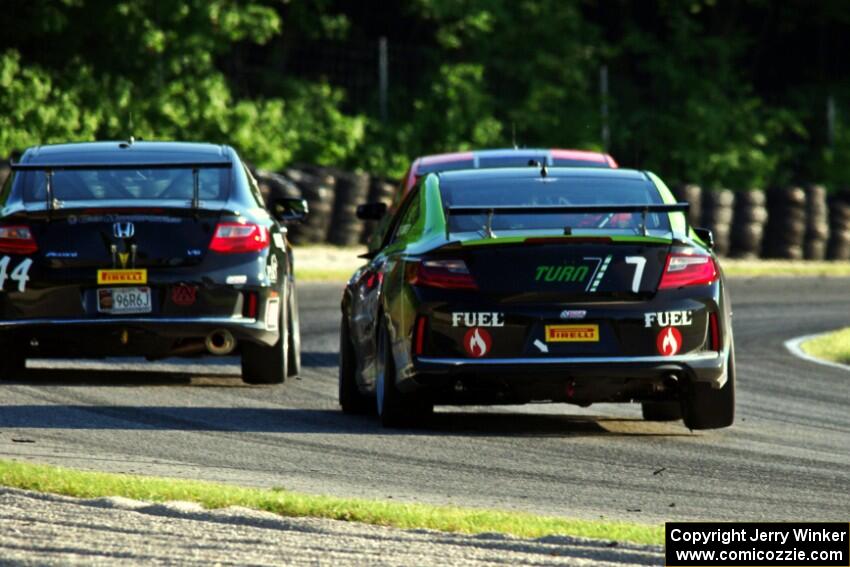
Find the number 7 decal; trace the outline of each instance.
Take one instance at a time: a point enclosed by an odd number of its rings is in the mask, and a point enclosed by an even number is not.
[[[632,283],[632,292],[635,293],[639,292],[642,275],[646,264],[646,258],[639,256],[629,256],[624,258],[626,263],[635,265],[635,271]]]

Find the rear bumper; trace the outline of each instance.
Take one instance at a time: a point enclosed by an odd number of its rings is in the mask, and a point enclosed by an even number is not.
[[[272,345],[279,339],[279,329],[267,327],[264,321],[240,316],[229,317],[211,316],[184,317],[117,316],[108,318],[78,318],[24,319],[0,321],[0,334],[23,343],[27,349],[34,339],[49,351],[61,351],[67,345],[71,351],[79,350],[82,344],[84,352],[109,356],[120,356],[130,350],[138,354],[147,354],[148,347],[153,352],[182,342],[202,340],[213,331],[224,329],[230,332],[236,340]]]
[[[0,320],[0,329],[47,326],[56,325],[85,325],[100,326],[138,324],[166,325],[197,324],[231,324],[251,326],[258,325],[257,318],[209,316],[189,317],[162,317],[140,316],[116,316],[107,318],[45,318],[6,320]]]
[[[707,383],[718,389],[726,380],[725,354],[715,352],[699,352],[673,356],[620,357],[558,357],[470,359],[426,357],[415,358],[413,374],[399,381],[399,386],[403,391],[430,390],[445,390],[460,381],[485,388],[489,385],[508,385],[512,387],[524,387],[535,384],[562,385],[579,384],[589,389],[588,396],[593,397],[593,390],[606,391],[604,387],[619,388],[624,391],[624,385],[642,385],[643,390],[663,390],[662,386],[670,384],[671,377]],[[643,391],[635,386],[634,392]]]

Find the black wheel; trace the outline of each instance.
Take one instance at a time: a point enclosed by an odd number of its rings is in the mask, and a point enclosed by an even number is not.
[[[727,381],[721,389],[713,389],[710,385],[703,383],[691,383],[685,392],[682,406],[682,411],[685,425],[692,430],[714,429],[728,427],[734,422],[735,404],[735,365],[734,350],[732,350],[727,361]]]
[[[288,359],[288,377],[295,377],[301,374],[301,351],[300,322],[297,297],[294,281],[291,281],[288,303],[287,314],[289,325],[288,336],[289,334]]]
[[[643,419],[647,421],[663,422],[664,421],[674,421],[682,419],[681,404],[676,400],[671,402],[645,402],[641,403]]]
[[[374,411],[374,403],[372,399],[362,394],[356,380],[356,355],[350,337],[349,327],[345,316],[343,315],[340,327],[340,351],[338,385],[339,403],[344,413],[351,414],[365,414]]]
[[[16,343],[5,339],[0,339],[0,380],[13,380],[21,377],[25,373],[26,361],[25,350],[22,345]]]
[[[376,410],[383,426],[388,428],[420,425],[422,421],[433,413],[433,404],[412,397],[399,391],[396,384],[396,370],[390,344],[388,332],[382,323],[379,332],[377,355],[378,364],[376,380]]]
[[[241,348],[242,379],[245,383],[254,384],[270,384],[283,383],[287,374],[289,342],[287,312],[282,304],[279,309],[279,339],[274,345],[270,346],[255,343],[243,342]],[[285,294],[281,293],[280,297],[285,298]]]

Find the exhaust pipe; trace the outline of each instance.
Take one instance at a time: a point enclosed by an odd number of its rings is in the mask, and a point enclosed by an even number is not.
[[[210,333],[205,339],[204,344],[209,353],[216,355],[226,355],[231,353],[236,347],[236,341],[232,334],[227,329],[219,329]]]

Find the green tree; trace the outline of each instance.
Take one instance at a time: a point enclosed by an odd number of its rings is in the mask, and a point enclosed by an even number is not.
[[[4,131],[0,136],[0,155],[35,143],[127,137],[131,134],[148,139],[185,139],[235,143],[247,158],[264,167],[279,168],[295,158],[329,163],[348,157],[362,137],[362,119],[343,115],[338,108],[343,94],[327,85],[310,85],[294,91],[289,99],[255,97],[236,99],[224,73],[217,66],[217,60],[239,43],[263,45],[282,31],[276,3],[258,1],[200,0],[177,1],[147,0],[120,1],[102,0],[38,0],[14,3],[7,26],[12,32],[5,40],[0,66],[4,94],[0,95],[0,119]]]

